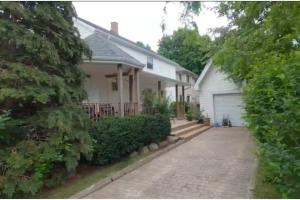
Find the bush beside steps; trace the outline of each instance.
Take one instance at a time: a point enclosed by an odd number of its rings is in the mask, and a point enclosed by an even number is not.
[[[154,115],[141,115],[124,117],[122,118],[118,117],[106,118],[98,122],[94,127],[92,131],[92,136],[94,140],[94,150],[92,162],[95,164],[102,165],[112,163],[120,160],[132,154],[136,154],[133,152],[143,152],[147,151],[145,146],[147,146],[148,150],[154,150],[158,149],[158,144],[160,144],[168,138],[166,137],[170,134],[171,126],[169,117],[159,114]]]

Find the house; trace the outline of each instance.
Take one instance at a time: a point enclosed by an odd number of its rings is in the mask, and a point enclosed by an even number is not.
[[[211,125],[215,125],[217,123],[220,125],[222,125],[223,118],[229,118],[233,126],[243,126],[244,124],[242,117],[244,111],[243,108],[243,103],[241,97],[241,88],[237,85],[227,78],[226,74],[217,70],[214,66],[211,59],[207,64],[199,77],[195,85],[195,89],[199,89],[199,97],[200,107],[203,111],[204,116],[210,117]]]
[[[134,42],[127,39],[119,35],[118,26],[118,22],[112,22],[110,31],[81,18],[74,19],[74,24],[78,29],[81,36],[85,41],[93,52],[91,60],[85,59],[81,67],[87,75],[87,80],[85,86],[88,96],[84,103],[90,115],[100,117],[106,115],[118,115],[122,116],[147,111],[147,107],[143,106],[142,97],[143,92],[147,91],[151,91],[160,95],[171,96],[175,93],[173,100],[178,103],[177,110],[177,117],[182,118],[184,114],[183,104],[180,104],[179,95],[184,94],[180,101],[185,101],[185,94],[192,95],[191,92],[185,92],[193,88],[193,81],[183,81],[176,78],[178,73],[193,73],[182,67],[176,63],[162,56],[151,50],[139,46]],[[197,76],[194,74],[192,80]]]

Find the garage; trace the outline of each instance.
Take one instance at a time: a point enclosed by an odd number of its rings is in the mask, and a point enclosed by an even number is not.
[[[232,126],[243,126],[243,118],[242,120],[243,107],[241,98],[241,94],[237,93],[238,94],[220,94],[214,95],[213,99],[214,103],[214,108],[215,120],[213,120],[222,126],[222,122],[223,118],[229,118],[232,124]]]
[[[244,126],[245,123],[242,117],[244,112],[243,104],[241,96],[242,89],[241,89],[240,85],[235,84],[227,75],[212,64],[212,60],[210,60],[205,67],[197,81],[194,88],[199,90],[199,97],[200,109],[202,113],[205,117],[209,118],[212,126],[217,125],[222,125],[223,118],[229,118],[231,122],[232,126]]]

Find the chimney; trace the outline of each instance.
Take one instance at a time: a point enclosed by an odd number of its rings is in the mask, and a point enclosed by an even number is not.
[[[118,35],[118,23],[116,22],[111,22],[111,32],[114,33]]]

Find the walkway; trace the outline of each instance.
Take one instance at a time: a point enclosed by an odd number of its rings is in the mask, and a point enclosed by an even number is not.
[[[254,143],[246,128],[212,128],[188,142],[155,159],[103,188],[85,197],[88,198],[250,198],[251,183],[254,172],[256,166],[254,152],[255,154]]]

